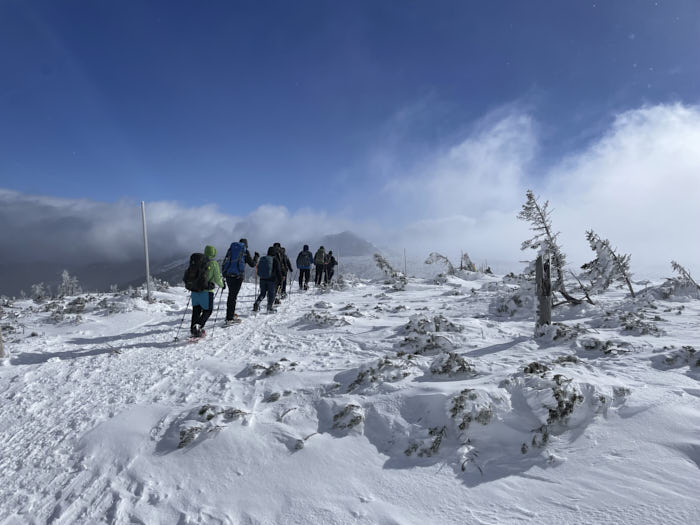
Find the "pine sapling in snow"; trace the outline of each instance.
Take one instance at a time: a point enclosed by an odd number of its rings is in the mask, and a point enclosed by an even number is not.
[[[548,200],[541,207],[532,191],[528,190],[526,194],[527,199],[520,212],[518,218],[530,223],[530,229],[535,232],[534,236],[522,243],[521,250],[533,249],[537,251],[537,255],[550,258],[551,268],[553,269],[552,290],[560,293],[569,303],[580,304],[581,300],[570,295],[566,289],[564,274],[566,258],[557,241],[560,232],[553,232]]]
[[[64,269],[61,276],[62,279],[57,291],[57,296],[60,297],[73,296],[78,295],[82,293],[82,289],[77,278],[77,277],[70,275],[68,271]]]
[[[478,271],[475,265],[472,261],[469,256],[465,251],[461,256],[461,260],[460,269],[474,272]]]
[[[699,289],[700,289],[700,285],[697,284],[692,277],[689,271],[687,270],[681,265],[675,261],[671,261],[672,269],[679,274],[679,280],[684,284],[688,285],[692,285]]]
[[[436,252],[432,252],[428,257],[425,262],[425,264],[443,263],[446,266],[448,275],[455,275],[456,271],[453,265],[446,256]]]
[[[580,267],[584,270],[584,275],[591,284],[590,290],[593,294],[602,292],[611,286],[614,282],[618,282],[622,286],[626,285],[630,291],[632,298],[636,296],[631,284],[630,263],[630,254],[618,254],[610,245],[609,240],[603,239],[592,230],[586,232],[586,237],[592,249],[596,254],[596,258]]]

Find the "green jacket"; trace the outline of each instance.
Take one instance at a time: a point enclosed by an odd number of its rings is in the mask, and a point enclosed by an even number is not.
[[[217,252],[216,248],[210,245],[207,245],[204,250],[204,254],[211,259],[207,271],[207,280],[214,283],[221,288],[225,287],[224,286],[219,264],[214,258],[216,256]],[[214,289],[211,289],[210,292],[214,292]]]

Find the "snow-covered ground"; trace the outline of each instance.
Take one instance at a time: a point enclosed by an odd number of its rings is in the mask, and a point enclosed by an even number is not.
[[[533,338],[534,302],[512,279],[473,274],[439,280],[410,279],[403,292],[381,283],[347,279],[346,290],[294,292],[275,315],[251,314],[253,286],[246,284],[238,302],[243,324],[222,328],[224,302],[205,339],[195,344],[174,340],[188,298],[183,288],[157,292],[154,304],[126,294],[85,295],[42,304],[19,300],[2,306],[3,335],[9,356],[0,368],[0,523],[172,523],[317,524],[536,523],[698,523],[700,519],[700,359],[700,301],[691,294],[669,294],[657,286],[632,299],[617,291],[606,293],[597,304],[555,309],[556,325],[543,337]]]

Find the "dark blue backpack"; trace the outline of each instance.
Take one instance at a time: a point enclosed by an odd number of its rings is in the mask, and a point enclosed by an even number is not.
[[[273,256],[264,256],[259,259],[257,266],[257,272],[258,276],[262,279],[268,279],[272,278],[273,270],[273,266],[274,260]]]
[[[231,245],[224,259],[222,266],[222,272],[225,277],[239,277],[244,275],[245,267],[245,258],[246,248],[244,244],[239,242],[233,242]]]

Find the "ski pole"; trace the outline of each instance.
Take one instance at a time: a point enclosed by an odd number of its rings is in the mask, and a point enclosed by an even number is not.
[[[181,322],[179,326],[174,340],[177,341],[178,341],[179,332],[184,321],[185,316],[189,307],[191,297],[188,297],[188,300],[185,311],[184,310],[183,316],[181,320]]]
[[[219,299],[217,305],[217,307],[214,320],[214,325],[211,330],[213,333],[213,329],[216,327],[216,323],[218,318],[219,309],[221,304],[221,302],[223,295],[223,289],[222,287],[219,291]]]

